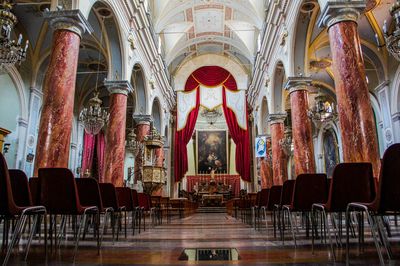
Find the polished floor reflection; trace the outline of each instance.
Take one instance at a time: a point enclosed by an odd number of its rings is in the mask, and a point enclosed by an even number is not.
[[[82,241],[76,260],[76,265],[184,265],[188,264],[205,265],[273,265],[278,264],[311,265],[322,265],[333,264],[331,257],[325,245],[318,244],[314,256],[311,252],[311,240],[305,238],[305,232],[300,229],[300,235],[297,249],[295,249],[288,233],[284,247],[281,241],[273,238],[271,226],[266,231],[265,227],[257,231],[238,220],[223,213],[201,213],[181,219],[173,219],[170,223],[148,228],[139,235],[132,236],[129,230],[127,240],[122,233],[120,239],[113,244],[109,232],[103,243],[102,251],[98,256],[95,245],[91,240]],[[237,261],[202,261],[196,262],[179,260],[183,250],[197,248],[206,249],[231,248],[236,248],[241,258]],[[367,244],[364,253],[359,256],[357,245],[353,244],[351,250],[351,265],[378,265],[379,261],[374,247],[369,239],[369,231],[366,235]],[[27,263],[23,262],[23,242],[20,246],[19,256],[14,252],[8,265],[45,265],[44,252],[37,242],[33,245]],[[72,265],[72,239],[61,244],[60,249],[51,253],[48,259],[48,265]],[[400,265],[399,255],[400,249],[399,243],[400,235],[400,229],[393,226],[393,252],[397,260],[393,261],[390,265]],[[344,249],[339,249],[343,251],[337,253],[338,265],[345,264],[345,258]]]

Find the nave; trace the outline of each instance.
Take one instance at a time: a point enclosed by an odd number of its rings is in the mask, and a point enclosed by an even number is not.
[[[127,239],[121,234],[120,239],[113,244],[110,234],[105,237],[100,254],[97,255],[96,248],[91,239],[81,242],[75,265],[210,265],[328,265],[345,265],[345,253],[343,248],[337,252],[337,263],[333,263],[325,245],[321,245],[317,243],[314,255],[310,252],[311,238],[306,238],[304,229],[300,225],[296,250],[288,232],[283,246],[280,240],[273,237],[271,221],[268,216],[268,232],[263,221],[260,229],[255,230],[253,226],[241,222],[240,215],[237,219],[225,213],[198,213],[181,219],[177,217],[173,218],[170,223],[166,223],[153,227],[147,228],[145,232],[132,236],[132,231],[128,230]],[[236,248],[239,254],[239,260],[233,261],[193,261],[181,260],[183,249],[194,249],[197,248],[207,249],[230,248]],[[351,265],[379,265],[378,256],[367,231],[365,251],[358,257],[358,248],[354,241],[351,247]],[[72,246],[74,242],[70,240],[62,243],[61,248],[49,254],[47,265],[70,265],[72,261]],[[44,265],[44,255],[43,246],[34,242],[31,248],[28,262],[24,262],[21,252],[19,256],[12,256],[9,262],[10,265]],[[400,238],[400,228],[393,225],[392,230],[393,237],[391,241],[398,243]],[[400,253],[400,246],[397,244],[392,246],[394,255]],[[400,264],[398,256],[390,265]]]

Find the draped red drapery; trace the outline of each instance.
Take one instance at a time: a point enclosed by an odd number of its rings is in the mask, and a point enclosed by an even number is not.
[[[94,166],[93,163],[94,159],[94,154],[96,153],[97,166],[98,180],[103,180],[101,174],[102,176],[104,166],[105,144],[105,140],[103,131],[101,131],[96,135],[92,135],[85,132],[84,133],[83,157],[82,160],[82,175],[85,174],[86,170],[92,171]]]
[[[193,72],[186,82],[185,87],[185,91],[191,91],[198,88],[200,84],[211,87],[217,86],[222,84],[224,88],[223,91],[223,108],[229,131],[236,145],[236,170],[244,181],[250,181],[250,156],[249,129],[245,130],[239,127],[234,114],[226,105],[226,100],[225,89],[233,90],[237,90],[237,85],[233,76],[226,70],[217,66],[206,66],[200,68]],[[200,90],[197,90],[196,99],[196,107],[189,115],[185,126],[181,131],[177,130],[175,136],[175,152],[174,156],[175,170],[175,181],[178,182],[183,178],[188,169],[187,145],[193,134],[199,110],[200,102]],[[246,108],[246,116],[248,115]]]

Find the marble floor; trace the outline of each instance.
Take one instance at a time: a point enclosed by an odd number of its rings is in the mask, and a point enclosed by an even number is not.
[[[148,228],[140,234],[132,236],[130,231],[127,238],[121,235],[119,240],[113,244],[109,236],[105,238],[100,254],[97,254],[95,243],[89,239],[81,243],[75,264],[80,265],[223,265],[333,265],[331,256],[325,245],[318,244],[315,253],[311,253],[311,240],[305,238],[305,233],[301,229],[297,248],[295,249],[288,233],[284,247],[281,241],[273,238],[271,226],[267,231],[265,227],[257,231],[238,220],[223,213],[199,213],[182,219],[173,219],[170,223]],[[43,247],[34,241],[27,263],[23,261],[23,241],[20,247],[20,252],[14,252],[8,265],[72,265],[72,240],[61,243],[61,248],[49,254],[47,264],[45,261]],[[240,259],[236,261],[201,261],[195,262],[178,260],[184,248],[236,248],[239,253]],[[367,234],[367,243],[364,253],[359,255],[357,246],[353,244],[351,251],[351,265],[379,265],[379,260],[375,249]],[[394,236],[393,251],[397,260],[391,261],[391,265],[400,265],[399,256],[395,255],[400,253],[400,228],[394,228]],[[337,254],[337,265],[345,264],[343,249],[338,249]]]

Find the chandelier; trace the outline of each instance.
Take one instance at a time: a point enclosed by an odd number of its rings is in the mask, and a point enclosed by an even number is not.
[[[144,151],[143,150],[144,143],[138,140],[137,141],[137,137],[134,131],[134,129],[131,129],[131,130],[127,136],[126,141],[126,149],[134,154],[135,158],[140,152]]]
[[[285,130],[285,135],[283,139],[279,140],[279,144],[283,150],[286,155],[290,157],[293,152],[294,148],[292,138],[292,133],[290,129],[289,128],[286,132]]]
[[[317,128],[321,128],[323,125],[333,121],[337,118],[337,113],[334,106],[333,102],[331,102],[327,101],[325,97],[320,95],[315,98],[315,107],[308,111],[308,115],[311,119],[316,127]]]
[[[395,21],[395,27],[391,35],[388,31],[387,23],[385,19],[383,29],[387,50],[396,58],[396,60],[400,61],[400,0],[398,0],[394,3],[390,9],[390,13],[393,18]],[[379,41],[376,34],[376,37],[379,44]]]
[[[87,134],[97,135],[103,127],[108,122],[109,116],[108,112],[103,108],[101,107],[102,103],[99,97],[98,89],[98,82],[101,63],[100,64],[101,48],[103,41],[103,29],[101,29],[100,40],[100,44],[98,56],[97,67],[96,80],[94,92],[94,97],[89,100],[88,106],[83,109],[80,116],[80,120],[84,123],[84,127]],[[101,25],[105,24],[104,23],[104,18],[103,16]]]
[[[208,124],[213,125],[215,124],[218,119],[218,118],[222,116],[222,112],[218,108],[211,110],[205,109],[205,107],[201,113],[201,116],[205,118]]]
[[[26,54],[29,44],[27,40],[24,48],[22,46],[22,35],[20,34],[16,43],[15,40],[11,40],[11,32],[17,22],[17,18],[11,11],[12,5],[7,0],[3,0],[0,4],[0,52],[0,71],[2,72],[6,66],[11,66],[17,63],[19,64],[26,59]]]
[[[94,97],[89,100],[88,106],[83,109],[80,115],[80,120],[84,123],[84,127],[87,134],[97,135],[106,123],[108,122],[109,116],[108,112],[101,107],[102,102],[98,95],[97,88],[94,93]]]

